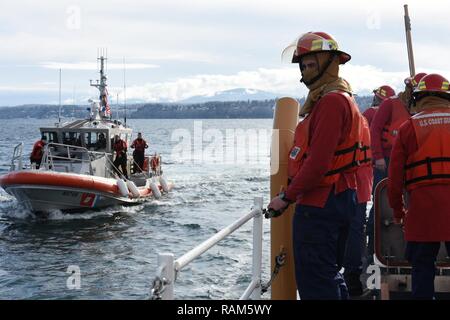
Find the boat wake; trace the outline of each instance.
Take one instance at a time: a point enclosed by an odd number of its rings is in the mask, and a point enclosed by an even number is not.
[[[139,213],[144,209],[144,205],[126,206],[115,206],[98,211],[99,210],[93,211],[65,212],[55,209],[45,213],[35,213],[29,210],[16,201],[11,197],[0,194],[0,217],[2,218],[14,220],[39,220],[60,221],[85,220],[103,218],[113,218],[120,215],[131,215]]]
[[[76,213],[66,213],[59,210],[51,210],[45,217],[45,219],[53,221],[72,220],[86,220],[100,218],[110,218],[114,217],[114,213],[110,212],[98,212]]]

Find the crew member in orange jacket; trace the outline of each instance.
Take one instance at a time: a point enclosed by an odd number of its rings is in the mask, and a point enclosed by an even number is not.
[[[299,65],[302,76],[301,81],[309,88],[309,94],[299,115],[306,117],[297,126],[293,145],[288,157],[289,176],[290,182],[287,189],[272,200],[268,207],[277,216],[292,202],[296,202],[296,210],[293,222],[293,238],[295,269],[297,288],[301,299],[348,299],[348,293],[343,277],[339,272],[342,266],[350,222],[355,214],[356,206],[355,191],[357,187],[356,171],[360,154],[362,117],[352,96],[352,91],[349,84],[339,76],[339,65],[350,61],[350,55],[339,50],[336,40],[324,32],[307,32],[292,45],[295,50],[293,54],[289,47],[284,50],[283,55]]]
[[[363,112],[364,117],[366,118],[368,122],[369,128],[377,110],[378,110],[380,104],[385,100],[390,97],[396,96],[395,95],[395,91],[391,87],[387,85],[383,85],[373,91],[374,95],[372,103],[370,107]]]
[[[450,255],[450,213],[447,200],[450,193],[450,120],[450,94],[449,81],[440,75],[436,74],[430,74],[421,79],[413,94],[413,102],[418,113],[400,127],[397,138],[392,149],[391,158],[389,169],[388,194],[390,205],[394,211],[394,218],[396,223],[404,223],[404,237],[407,242],[406,257],[412,265],[412,294],[415,299],[433,299],[434,293],[435,261],[440,247],[440,242],[444,242]],[[409,202],[407,208],[404,202],[403,193],[405,187],[409,196]]]
[[[351,221],[349,233],[346,248],[344,264],[344,277],[348,290],[350,296],[359,296],[363,294],[363,286],[361,282],[360,277],[363,271],[363,258],[365,254],[365,231],[367,202],[371,200],[373,178],[372,157],[370,147],[370,130],[367,120],[363,119],[364,124],[363,129],[362,151],[363,153],[356,173],[357,181],[357,200],[356,215]]]
[[[120,171],[118,169],[120,165],[121,168],[123,177],[124,175],[128,180],[127,167],[127,144],[124,140],[120,139],[119,135],[115,135],[114,140],[113,149],[116,153],[116,157],[113,164],[114,164],[115,169],[120,175]]]
[[[38,169],[39,169],[43,155],[44,148],[47,143],[47,136],[43,135],[40,140],[36,141],[33,147],[32,151],[30,155],[30,161],[32,165],[35,164],[37,170]]]
[[[413,77],[405,78],[405,91],[398,94],[397,96],[386,99],[381,103],[378,110],[375,115],[370,128],[371,132],[372,153],[374,160],[374,174],[373,191],[375,192],[376,186],[380,181],[387,177],[387,171],[389,164],[389,160],[393,142],[402,123],[403,123],[411,117],[409,108],[412,92],[422,77],[426,75],[425,73],[418,73]],[[374,206],[371,207],[367,224],[368,246],[368,257],[371,262],[374,251],[373,235],[374,233]]]
[[[132,142],[131,147],[132,149],[136,149],[133,152],[133,158],[136,165],[137,165],[134,171],[135,172],[141,172],[144,166],[145,153],[145,149],[149,147],[147,143],[142,137],[142,136],[141,132],[138,132],[138,135],[136,139]]]

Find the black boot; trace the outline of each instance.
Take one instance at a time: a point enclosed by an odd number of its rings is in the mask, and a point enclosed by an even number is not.
[[[344,274],[344,278],[348,289],[349,295],[352,297],[361,296],[363,293],[363,287],[360,279],[360,275],[355,273],[352,273],[348,274]]]

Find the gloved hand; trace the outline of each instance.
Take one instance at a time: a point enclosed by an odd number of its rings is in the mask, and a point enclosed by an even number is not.
[[[279,197],[281,196],[276,196],[276,197],[272,199],[272,200],[267,207],[271,217],[276,217],[281,216],[281,215],[286,209],[289,205],[289,202],[284,201]]]

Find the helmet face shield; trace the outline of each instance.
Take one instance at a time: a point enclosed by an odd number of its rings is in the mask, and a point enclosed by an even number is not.
[[[282,51],[281,59],[282,63],[284,63],[288,64],[293,63],[293,58],[296,51],[296,47],[297,39],[290,44]]]

